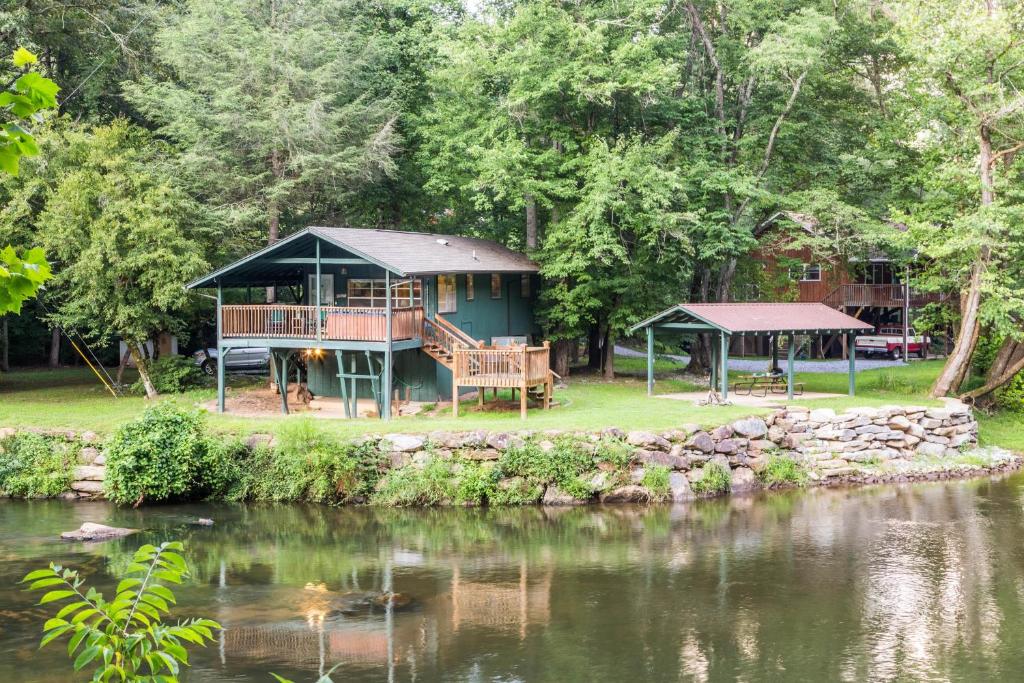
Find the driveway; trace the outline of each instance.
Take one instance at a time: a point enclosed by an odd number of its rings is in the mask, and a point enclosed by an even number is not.
[[[795,360],[794,365],[795,372],[814,372],[847,374],[849,366],[848,361],[839,359],[829,359],[827,360]],[[746,372],[763,372],[767,370],[767,361],[762,359],[747,359],[730,357],[728,365],[730,370],[734,370]],[[904,365],[903,361],[883,360],[857,359],[856,364],[857,370],[866,370]],[[615,351],[616,355],[627,357],[646,357],[645,353],[617,345]],[[659,356],[677,361],[684,364],[689,362],[689,357],[682,355],[659,354]],[[780,357],[780,366],[785,369],[786,359]]]

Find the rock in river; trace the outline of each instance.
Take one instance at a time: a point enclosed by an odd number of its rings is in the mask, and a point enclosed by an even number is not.
[[[137,529],[112,527],[100,524],[85,522],[78,530],[61,533],[61,538],[65,540],[84,540],[88,541],[105,540],[122,537],[128,535],[139,532]]]

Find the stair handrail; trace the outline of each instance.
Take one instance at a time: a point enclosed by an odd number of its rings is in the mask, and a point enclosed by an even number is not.
[[[447,320],[440,314],[435,314],[435,322],[441,327],[468,347],[473,348],[479,348],[483,345],[482,341],[477,340]]]

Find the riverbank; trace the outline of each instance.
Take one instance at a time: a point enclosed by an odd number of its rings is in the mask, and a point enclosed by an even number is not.
[[[488,505],[684,502],[697,498],[798,486],[828,486],[941,479],[984,475],[1020,468],[1022,458],[1004,449],[978,446],[978,424],[968,406],[949,400],[945,406],[859,406],[840,411],[791,405],[763,416],[751,415],[708,429],[693,423],[662,431],[604,429],[597,431],[530,430],[368,434],[352,439],[338,439],[309,419],[294,421],[278,432],[253,434],[226,442],[208,434],[203,416],[156,407],[147,417],[149,421],[106,440],[93,432],[1,428],[0,440],[5,466],[0,485],[8,494],[76,500],[112,496],[122,504],[191,499],[243,501],[261,500],[397,506]]]

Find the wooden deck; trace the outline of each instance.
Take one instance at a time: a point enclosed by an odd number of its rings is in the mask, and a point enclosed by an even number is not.
[[[387,322],[385,308],[320,306],[320,323],[318,331],[316,306],[263,304],[259,305],[222,305],[222,338],[240,338],[386,342],[387,338]],[[422,337],[423,311],[421,307],[405,307],[392,309],[393,340],[407,340]]]
[[[859,284],[852,283],[841,285],[816,300],[833,308],[854,307],[866,307],[899,308],[904,305],[905,289],[902,284]],[[940,301],[940,296],[936,293],[921,293],[911,290],[910,295],[910,306],[915,308],[930,303]]]

